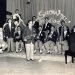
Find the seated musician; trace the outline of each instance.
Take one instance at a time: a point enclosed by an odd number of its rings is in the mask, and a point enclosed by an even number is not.
[[[35,54],[37,50],[39,50],[41,54],[43,51],[42,52],[42,47],[44,42],[45,34],[46,33],[42,32],[42,27],[40,25],[39,29],[39,33],[36,35],[35,40],[35,51],[34,52]]]
[[[70,34],[69,29],[65,24],[65,21],[63,20],[61,20],[61,26],[59,28],[59,45],[57,42],[58,52],[61,53],[62,53],[66,50],[68,50],[69,46],[68,47],[69,34]]]
[[[51,31],[48,35],[47,38],[47,42],[45,42],[44,46],[47,52],[47,53],[51,53],[54,52],[54,48],[57,38],[57,31],[55,31],[55,27],[53,26],[51,26]]]
[[[23,39],[25,43],[26,51],[26,58],[29,62],[29,60],[34,60],[34,45],[35,39],[34,41],[35,35],[35,28],[34,30],[32,22],[33,21],[29,20],[27,26],[24,30],[22,36]]]
[[[22,50],[19,46],[20,46],[20,42],[22,38],[21,37],[22,35],[21,28],[22,27],[18,26],[17,27],[14,34],[15,34],[15,38],[16,46],[16,53],[23,51]]]

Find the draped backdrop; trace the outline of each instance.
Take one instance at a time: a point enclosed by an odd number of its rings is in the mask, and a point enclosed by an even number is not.
[[[30,4],[26,4],[27,0],[7,0],[7,11],[9,11],[13,13],[14,13],[15,9],[19,9],[23,20],[24,20],[25,23],[28,23],[26,22],[32,18],[32,16],[38,16],[36,15],[40,12],[38,11],[45,10],[43,11],[54,10],[61,10],[61,11],[71,22],[72,23],[68,24],[70,28],[75,24],[75,0],[29,0],[32,2]]]

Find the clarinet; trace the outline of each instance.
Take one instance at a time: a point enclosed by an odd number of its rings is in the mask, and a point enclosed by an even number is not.
[[[38,39],[39,39],[42,32],[40,30],[36,37]]]
[[[49,32],[45,31],[46,39],[45,37],[44,42],[47,42],[48,40],[48,33]]]

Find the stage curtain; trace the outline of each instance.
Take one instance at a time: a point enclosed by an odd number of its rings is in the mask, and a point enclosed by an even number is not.
[[[62,13],[70,20],[71,20],[71,24],[70,22],[69,27],[72,28],[72,27],[75,23],[75,0],[29,0],[32,2],[30,4],[26,4],[27,0],[7,0],[7,11],[9,11],[13,13],[14,14],[15,9],[19,9],[22,16],[22,20],[23,19],[25,23],[28,23],[26,22],[32,18],[32,16],[37,16],[38,12],[42,10],[46,11],[51,10],[61,10]]]

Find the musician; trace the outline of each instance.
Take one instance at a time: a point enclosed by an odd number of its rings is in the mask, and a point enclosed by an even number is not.
[[[58,34],[57,35],[57,31],[56,31],[54,26],[51,26],[51,32],[48,34],[46,40],[47,38],[47,43],[46,41],[44,45],[47,52],[47,54],[54,52],[54,47],[56,43]]]
[[[20,24],[21,14],[19,14],[19,10],[17,9],[16,9],[14,14],[13,15],[13,19],[17,19],[18,18]]]
[[[26,57],[28,61],[30,60],[34,60],[34,44],[35,40],[34,42],[35,34],[35,29],[33,27],[31,19],[30,22],[29,20],[27,26],[23,32],[23,33],[22,37],[25,42],[26,52]]]
[[[44,43],[45,34],[46,33],[42,32],[42,28],[43,27],[39,26],[39,33],[36,35],[35,40],[35,51],[34,52],[35,54],[38,49],[40,52],[40,54],[43,52],[42,47]]]
[[[43,25],[43,29],[42,30],[44,31],[49,30],[50,32],[52,24],[48,22],[49,18],[47,16],[45,19],[45,24]]]
[[[36,21],[36,17],[34,15],[32,18],[33,26],[35,29],[37,34],[39,31],[39,23],[40,22]]]
[[[19,21],[19,25],[21,23],[25,26],[26,26],[21,17],[21,14],[19,13],[19,9],[16,9],[14,14],[13,15],[13,20],[18,19]]]
[[[16,53],[17,53],[23,49],[21,49],[19,48],[21,39],[22,39],[21,36],[22,36],[21,27],[19,26],[17,26],[15,30],[15,34],[14,32],[15,37],[16,47]],[[18,21],[13,22],[16,24],[14,25],[18,24]]]
[[[7,39],[8,45],[8,51],[6,52],[8,52],[12,51],[13,53],[14,49],[13,45],[14,47],[13,42],[14,36],[15,26],[12,20],[12,16],[10,19],[9,17],[8,23],[5,28],[5,35]]]
[[[69,40],[69,34],[71,33],[69,32],[69,28],[65,25],[65,21],[64,20],[61,20],[61,26],[59,27],[59,40],[60,40],[61,47],[59,48],[59,45],[58,45],[58,51],[59,51],[59,53],[61,53],[64,52],[65,50],[68,50],[68,40]],[[61,48],[61,49],[60,49]],[[61,50],[61,51],[60,51]]]
[[[27,25],[23,25],[22,20],[19,24],[19,17],[17,17],[14,19],[14,23],[16,23],[15,26],[16,26],[15,29],[19,26],[20,26],[21,34],[21,36],[23,32],[26,26]],[[22,38],[21,37],[20,44],[20,48],[21,46],[20,51],[21,53],[22,49],[24,49],[24,44],[25,44]]]

